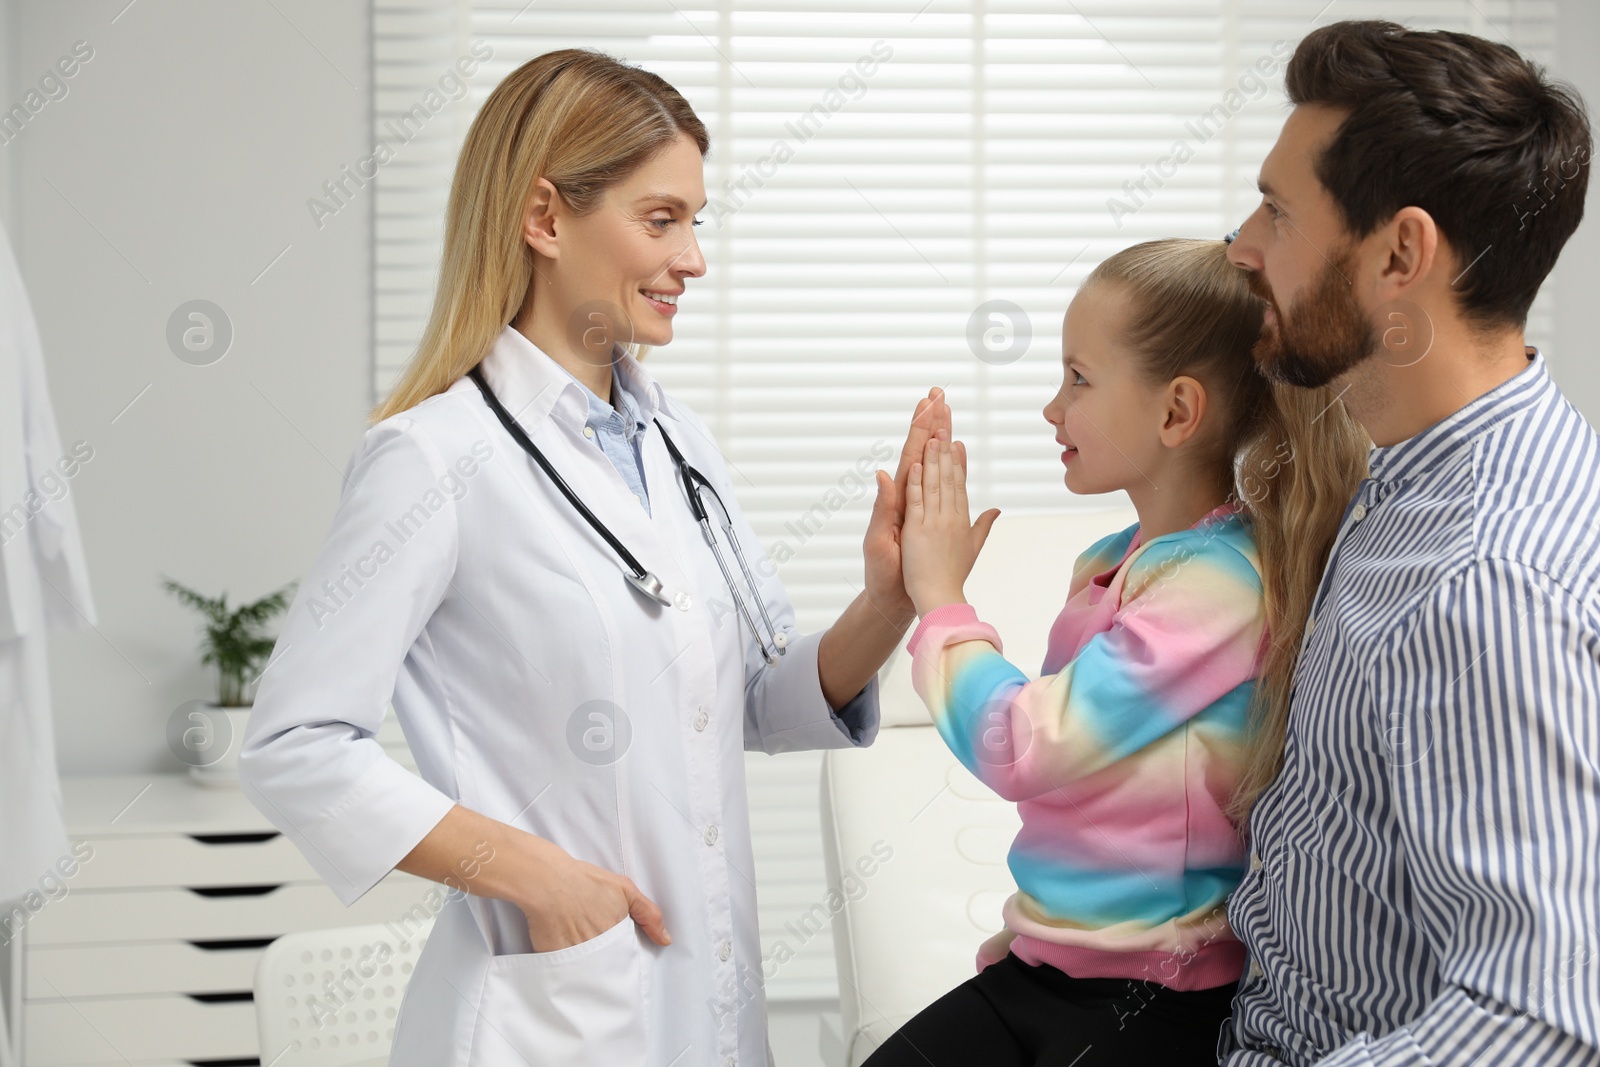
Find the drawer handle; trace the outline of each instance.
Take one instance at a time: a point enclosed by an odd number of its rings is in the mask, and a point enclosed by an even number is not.
[[[210,951],[263,948],[272,943],[276,938],[255,938],[253,939],[235,939],[191,940],[186,943],[197,948]]]
[[[198,887],[185,887],[191,892],[205,897],[214,898],[244,896],[262,896],[270,893],[282,887],[282,883],[277,884],[228,886]]]
[[[205,845],[219,845],[260,843],[272,840],[281,835],[276,831],[263,832],[208,834],[187,834],[192,839]]]
[[[233,992],[201,993],[190,993],[185,995],[201,1003],[225,1003],[232,1002],[253,1001],[253,991],[235,991]]]
[[[256,1057],[242,1058],[205,1059],[199,1060],[192,1059],[183,1061],[193,1067],[260,1067],[260,1059]]]

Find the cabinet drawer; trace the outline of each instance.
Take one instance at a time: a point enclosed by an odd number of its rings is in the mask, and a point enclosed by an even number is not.
[[[251,1000],[205,1003],[179,995],[26,1002],[24,1062],[31,1067],[55,1067],[105,1062],[125,1064],[142,1060],[191,1060],[257,1057],[255,1007]]]
[[[165,941],[152,943],[30,946],[27,959],[25,996],[31,1000],[115,995],[182,994],[247,991],[252,989],[256,965],[266,945],[245,943],[247,947],[202,947],[183,941]]]
[[[104,942],[245,939],[276,937],[292,931],[398,921],[414,910],[423,917],[434,913],[425,903],[434,889],[439,903],[447,888],[423,878],[392,874],[347,909],[322,882],[260,887],[266,891],[234,895],[208,895],[189,889],[79,890],[42,908],[27,924],[28,943],[33,947]]]
[[[105,837],[89,836],[79,838],[94,849],[88,860],[80,861],[77,873],[65,881],[74,889],[139,888],[257,884],[321,880],[319,876],[289,839],[276,832],[202,835],[173,834]]]

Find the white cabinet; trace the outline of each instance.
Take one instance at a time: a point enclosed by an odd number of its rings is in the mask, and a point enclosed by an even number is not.
[[[397,871],[345,909],[295,848],[237,791],[193,784],[187,774],[63,776],[65,815],[77,866],[25,920],[22,933],[25,1067],[165,1067],[191,1064],[237,1067],[259,1063],[252,990],[253,973],[262,949],[279,935],[295,931],[378,922],[399,922],[443,887]],[[402,747],[395,757],[411,765]]]

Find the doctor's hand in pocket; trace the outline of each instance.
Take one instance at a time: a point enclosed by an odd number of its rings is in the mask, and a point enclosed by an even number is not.
[[[525,914],[534,953],[563,949],[593,939],[629,917],[657,943],[665,946],[671,941],[658,906],[643,894],[629,878],[579,860],[549,840],[456,804],[396,867],[401,871],[514,904]],[[486,847],[493,862],[477,862]]]
[[[905,520],[900,534],[904,585],[920,617],[943,605],[965,602],[963,586],[1000,511],[992,508],[970,523],[966,485],[966,456],[964,443],[946,438],[928,440],[921,460],[913,466],[909,479]]]
[[[641,893],[631,879],[575,858],[548,840],[528,834],[537,861],[536,872],[515,902],[526,914],[533,951],[541,953],[569,947],[599,936],[629,916],[653,941],[664,946],[671,943],[659,906]]]
[[[915,610],[902,578],[902,528],[906,506],[908,481],[912,466],[921,460],[928,442],[942,432],[948,441],[950,430],[950,410],[942,389],[935,387],[917,404],[900,457],[896,474],[891,478],[886,471],[876,471],[877,493],[863,545],[866,593],[873,604],[888,617],[908,615]]]

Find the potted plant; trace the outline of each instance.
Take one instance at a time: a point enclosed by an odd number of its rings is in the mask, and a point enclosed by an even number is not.
[[[217,665],[219,682],[217,702],[192,701],[179,708],[169,724],[169,743],[175,753],[189,765],[191,775],[207,785],[237,785],[237,764],[240,744],[253,700],[254,685],[259,679],[258,669],[270,656],[276,640],[261,633],[263,625],[290,604],[294,582],[256,601],[229,610],[226,593],[212,599],[164,576],[162,586],[184,603],[205,616],[201,663]]]

